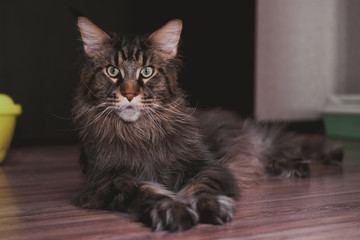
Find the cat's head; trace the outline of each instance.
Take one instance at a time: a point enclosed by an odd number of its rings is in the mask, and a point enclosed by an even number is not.
[[[150,35],[142,36],[118,36],[115,34],[108,34],[92,22],[87,17],[79,16],[77,22],[83,44],[84,56],[81,72],[81,90],[86,102],[95,108],[99,108],[108,109],[111,114],[115,114],[121,119],[126,122],[134,122],[144,115],[149,115],[154,114],[154,109],[161,108],[174,101],[178,91],[177,76],[180,62],[178,56],[178,45],[182,28],[182,21],[177,19],[170,21]]]

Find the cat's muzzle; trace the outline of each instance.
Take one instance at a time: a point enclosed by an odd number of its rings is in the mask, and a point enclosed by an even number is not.
[[[117,115],[123,120],[127,122],[133,122],[139,119],[139,118],[141,114],[141,110],[137,107],[129,105],[129,106],[126,107],[122,109],[118,110]]]

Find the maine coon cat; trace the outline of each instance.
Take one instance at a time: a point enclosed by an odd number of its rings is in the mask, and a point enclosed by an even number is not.
[[[283,175],[289,177],[306,177],[309,173],[309,158],[322,159],[325,163],[342,159],[342,148],[322,138],[312,140],[313,144],[301,136],[284,132],[280,127],[271,127],[242,119],[234,113],[219,109],[208,111],[196,111],[188,105],[184,92],[178,86],[177,78],[181,64],[178,52],[178,45],[182,28],[182,21],[177,19],[170,21],[151,34],[143,36],[120,35],[105,32],[84,16],[79,16],[77,22],[83,45],[83,55],[81,67],[81,79],[74,103],[73,113],[81,140],[81,154],[80,159],[86,179],[85,186],[74,199],[74,203],[83,208],[106,209],[128,213],[154,230],[181,231],[191,228],[198,223],[223,224],[232,220],[240,189],[256,181],[267,173],[273,175]]]

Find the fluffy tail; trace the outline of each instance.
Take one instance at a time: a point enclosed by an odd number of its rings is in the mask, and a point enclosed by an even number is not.
[[[204,133],[212,150],[222,162],[226,164],[234,172],[238,179],[240,184],[245,187],[266,175],[279,175],[287,177],[309,177],[310,169],[309,165],[312,160],[319,160],[326,164],[337,162],[341,162],[343,157],[343,148],[339,143],[333,142],[327,139],[323,136],[316,136],[300,135],[293,133],[286,132],[283,126],[273,126],[261,124],[248,120],[244,120],[234,113],[218,109],[209,111],[199,112],[198,116],[203,126]]]

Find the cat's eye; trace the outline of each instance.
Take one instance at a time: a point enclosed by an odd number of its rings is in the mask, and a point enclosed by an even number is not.
[[[148,78],[152,76],[154,72],[154,69],[152,67],[148,66],[143,68],[142,68],[140,72],[141,76],[144,78]]]
[[[109,66],[108,68],[107,66],[107,72],[110,77],[115,78],[119,76],[120,72],[121,71],[117,68],[113,66]]]

